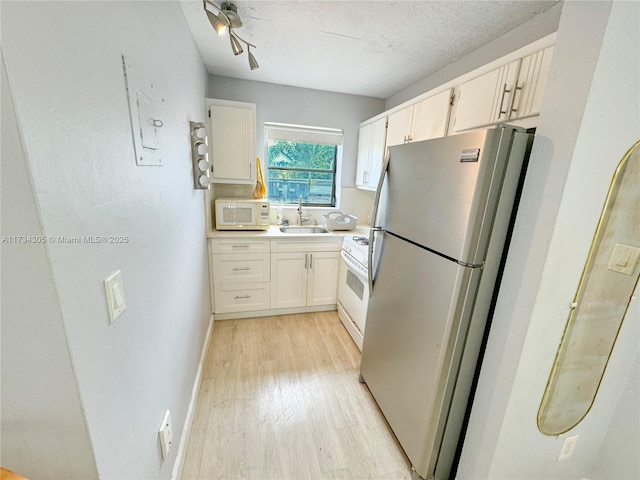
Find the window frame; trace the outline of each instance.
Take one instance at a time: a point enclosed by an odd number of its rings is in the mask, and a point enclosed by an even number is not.
[[[297,206],[298,200],[280,200],[271,198],[271,193],[268,188],[270,171],[291,172],[307,172],[311,174],[332,174],[331,198],[328,203],[316,203],[303,200],[303,205],[308,207],[329,208],[337,208],[339,203],[339,190],[342,154],[342,145],[344,134],[342,129],[265,122],[264,127],[264,140],[267,195],[270,202],[287,206]],[[332,169],[323,169],[319,168],[269,166],[269,145],[276,141],[285,141],[295,143],[318,144],[331,145],[335,147]]]

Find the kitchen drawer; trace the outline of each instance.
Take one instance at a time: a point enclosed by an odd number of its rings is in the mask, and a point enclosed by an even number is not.
[[[210,240],[210,253],[217,254],[232,253],[236,254],[243,253],[270,253],[270,239],[242,238],[215,238]]]
[[[266,310],[270,308],[270,283],[246,283],[244,284],[226,284],[214,286],[216,313],[223,314],[221,313],[239,312],[261,310]]]
[[[219,285],[227,283],[245,283],[270,282],[270,253],[244,253],[242,254],[216,254],[212,255],[213,281],[214,285]]]
[[[341,249],[343,238],[342,236],[325,236],[327,237],[310,240],[306,239],[302,240],[286,239],[288,240],[273,240],[272,251],[275,253],[295,253],[336,251],[340,251]]]

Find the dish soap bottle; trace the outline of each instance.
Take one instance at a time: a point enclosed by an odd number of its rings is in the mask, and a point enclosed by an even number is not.
[[[283,223],[284,216],[283,212],[283,208],[282,205],[279,205],[277,209],[276,216],[276,224],[278,225],[282,225]]]

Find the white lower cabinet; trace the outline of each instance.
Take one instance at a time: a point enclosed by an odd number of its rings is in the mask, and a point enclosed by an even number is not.
[[[258,310],[265,310],[270,308],[271,265],[270,260],[270,240],[256,239],[211,239],[210,244],[210,263],[212,271],[211,277],[213,285],[214,309],[215,313],[223,314],[235,312],[244,312]]]
[[[271,272],[272,276],[271,303],[272,309],[333,305],[337,303],[337,290],[338,270],[340,258],[341,238],[333,239],[329,242],[293,241],[283,241],[275,240],[271,255]]]
[[[309,255],[309,263],[307,291],[307,306],[313,306],[335,304],[337,303],[337,286],[340,257],[340,252],[311,252]]]
[[[270,299],[270,283],[244,283],[242,284],[220,284],[214,286],[214,294],[215,298],[216,312],[221,314],[235,312],[242,312],[264,310],[269,309]]]
[[[238,236],[234,238],[214,238],[209,240],[209,257],[211,273],[211,291],[215,314],[225,318],[247,317],[254,311],[257,315],[280,314],[279,310],[299,308],[303,311],[313,311],[313,307],[335,306],[337,302],[337,288],[342,236],[333,235],[315,239],[304,238],[286,239],[256,238]]]

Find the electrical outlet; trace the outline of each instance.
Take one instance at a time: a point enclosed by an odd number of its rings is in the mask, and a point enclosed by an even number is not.
[[[159,437],[162,451],[163,460],[165,460],[169,454],[171,449],[172,441],[172,427],[170,413],[168,409],[164,414],[160,428],[158,432]]]
[[[564,441],[560,452],[558,457],[558,461],[560,461],[570,457],[573,453],[575,449],[579,435],[574,435],[570,437],[567,437]]]

